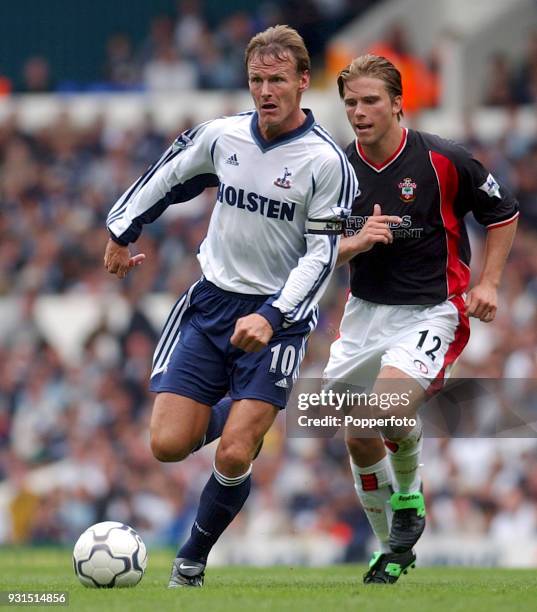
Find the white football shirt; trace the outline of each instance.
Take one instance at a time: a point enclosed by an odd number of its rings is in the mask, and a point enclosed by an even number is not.
[[[189,200],[209,186],[218,186],[218,192],[207,235],[200,248],[198,256],[204,277],[219,287],[231,292],[272,296],[267,302],[282,312],[287,325],[307,317],[320,299],[335,264],[342,222],[348,215],[358,191],[357,178],[344,153],[325,130],[316,123],[311,111],[306,111],[306,120],[300,127],[273,140],[266,141],[258,129],[257,113],[250,112],[207,122],[183,133],[162,156],[116,203],[109,213],[107,224],[113,238],[122,245],[134,242],[140,234],[144,223],[151,223],[171,204]]]

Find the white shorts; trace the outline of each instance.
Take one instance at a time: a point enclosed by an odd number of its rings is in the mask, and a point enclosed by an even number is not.
[[[464,313],[464,297],[456,296],[440,304],[432,306],[400,305],[385,305],[372,303],[349,295],[340,327],[340,335],[331,347],[329,360],[322,377],[329,384],[336,380],[350,384],[371,387],[378,375],[381,368],[387,366],[395,367],[418,381],[427,390],[434,381],[435,387],[441,384],[468,341],[469,335],[468,317]]]

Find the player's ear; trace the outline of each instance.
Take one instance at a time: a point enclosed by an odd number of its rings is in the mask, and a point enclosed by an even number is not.
[[[299,92],[302,93],[309,87],[310,81],[310,73],[307,69],[301,73],[299,73]]]
[[[394,115],[398,115],[402,110],[402,96],[398,95],[399,96],[395,96],[392,100],[392,112]]]

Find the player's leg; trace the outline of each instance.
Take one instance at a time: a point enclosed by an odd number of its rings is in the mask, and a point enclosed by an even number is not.
[[[383,442],[380,436],[372,438],[347,438],[346,442],[350,457],[351,469],[355,484],[355,489],[362,507],[371,526],[373,532],[378,541],[379,550],[384,553],[390,552],[389,542],[390,528],[390,499],[393,492],[390,468]]]
[[[234,358],[230,368],[230,396],[235,400],[224,428],[216,454],[214,470],[201,496],[199,509],[189,540],[180,550],[174,565],[170,586],[201,585],[207,557],[216,540],[239,511],[249,494],[251,465],[265,434],[272,424],[279,410],[285,407],[305,351],[308,336],[315,326],[316,316],[315,311],[309,319],[275,333],[267,348],[259,352],[251,353],[231,349]]]
[[[392,468],[394,493],[390,497],[392,516],[389,544],[392,551],[400,553],[411,550],[425,529],[425,508],[421,478],[419,471],[423,435],[422,426],[417,411],[425,399],[425,390],[419,382],[404,372],[392,366],[384,366],[380,372],[373,390],[379,396],[383,393],[395,394],[400,397],[403,393],[408,394],[409,404],[403,407],[399,406],[387,410],[382,416],[387,417],[406,418],[414,423],[407,426],[387,426],[381,429],[388,452],[389,462]]]
[[[189,540],[181,547],[173,566],[169,587],[201,586],[209,553],[220,536],[241,509],[249,494],[251,481],[251,466],[253,458],[260,443],[273,422],[278,412],[277,408],[263,401],[245,399],[234,402],[217,449],[213,472],[201,494],[198,510]]]
[[[390,499],[393,492],[391,470],[381,435],[371,436],[375,432],[368,431],[369,437],[359,437],[356,431],[347,433],[346,445],[348,449],[355,490],[378,543],[378,551],[373,556],[368,570],[364,576],[364,583],[381,583],[395,582],[400,574],[410,565],[407,558],[400,560],[395,559],[389,545],[391,510]],[[371,388],[380,370],[382,355],[391,340],[391,336],[384,335],[384,330],[392,320],[383,307],[349,296],[341,323],[339,338],[331,345],[329,361],[323,374],[326,389],[342,392],[361,392]],[[393,576],[387,572],[387,568],[392,571]]]
[[[382,416],[386,417],[392,415],[397,418],[407,418],[411,423],[406,426],[390,425],[389,423],[381,429],[389,455],[394,477],[395,489],[403,493],[409,493],[419,491],[421,486],[421,478],[419,472],[419,462],[422,445],[422,437],[423,431],[422,424],[417,412],[426,399],[425,390],[420,383],[404,372],[393,366],[384,366],[379,373],[373,392],[379,395],[383,393],[394,393],[400,397],[403,393],[408,395],[408,406],[397,406],[384,412]]]
[[[192,450],[192,452],[196,452],[205,446],[211,443],[215,440],[221,437],[224,428],[233,404],[233,399],[228,396],[223,398],[216,404],[211,407],[210,418],[205,433],[201,439]],[[261,451],[263,444],[263,440],[260,441],[253,458],[255,460]]]
[[[211,407],[210,415],[206,429],[203,435],[194,448],[193,451],[194,452],[211,443],[220,437],[222,433],[232,407],[233,401],[228,395],[219,401],[218,403]]]
[[[468,319],[464,311],[464,300],[459,295],[451,300],[429,307],[417,307],[413,312],[408,310],[409,321],[400,334],[394,334],[393,343],[383,356],[381,370],[375,385],[377,393],[387,392],[406,393],[410,400],[407,406],[399,406],[391,410],[391,414],[417,419],[415,425],[401,428],[388,427],[383,432],[394,476],[394,487],[396,491],[390,500],[393,512],[390,539],[392,550],[402,552],[410,549],[421,535],[425,526],[425,508],[419,471],[419,466],[422,443],[422,425],[416,413],[426,397],[426,391],[441,383],[468,341],[469,333]]]
[[[156,397],[154,402],[150,425],[150,442],[153,455],[160,461],[167,462],[180,461],[190,454],[206,431],[211,411],[210,406],[201,403],[187,397],[167,392],[160,392]]]
[[[408,567],[414,567],[416,558],[412,548],[424,529],[424,517],[416,516],[415,503],[408,509],[409,500],[414,494],[406,494],[403,498],[400,490],[415,486],[415,481],[420,482],[418,472],[420,447],[412,444],[415,438],[412,431],[395,427],[384,429],[385,442],[380,438],[350,438],[347,443],[351,458],[360,465],[353,468],[357,491],[373,529],[381,543],[381,550],[374,553],[364,577],[364,583],[387,584],[395,583],[403,573],[407,573]],[[410,378],[392,368],[382,368],[371,394],[377,397],[382,393],[409,393],[409,397],[417,398],[416,404],[421,403],[423,388]],[[393,416],[415,417],[415,405],[405,407],[404,414],[399,413]],[[392,416],[389,411],[379,410],[370,415],[379,418]],[[418,485],[417,493],[423,507],[423,499]],[[394,440],[398,440],[400,446],[396,448]],[[385,443],[390,455],[386,456]],[[392,485],[400,492],[394,493]],[[400,379],[394,383],[395,378]]]
[[[390,546],[391,508],[391,501],[393,493],[391,471],[383,441],[380,437],[370,438],[347,438],[347,445],[351,460],[351,467],[355,483],[355,489],[373,531],[379,543],[379,549],[372,556],[368,568],[363,577],[364,584],[394,584],[403,573],[407,573],[408,568],[415,566],[416,556],[410,548],[401,554],[392,551]]]
[[[416,556],[410,549],[403,554],[393,553],[390,547],[391,506],[390,502],[393,492],[390,466],[382,438],[378,436],[365,438],[348,438],[347,443],[356,492],[373,531],[379,543],[379,549],[373,555],[363,579],[365,584],[391,584],[396,582],[402,573],[406,573],[409,567],[414,567]]]
[[[207,433],[214,439],[219,436],[230,408],[230,403],[220,399],[227,393],[229,381],[223,358],[223,348],[219,343],[219,338],[210,337],[215,312],[221,312],[220,303],[215,304],[214,296],[208,283],[202,280],[191,287],[178,301],[173,308],[165,325],[154,355],[150,389],[158,394],[155,401],[151,423],[151,445],[156,458],[165,461],[176,461],[184,458],[202,445]]]

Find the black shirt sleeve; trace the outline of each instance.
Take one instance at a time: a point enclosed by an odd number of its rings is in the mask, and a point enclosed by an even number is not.
[[[455,157],[454,162],[456,166],[459,178],[459,187],[456,200],[456,209],[463,215],[470,211],[481,225],[488,227],[508,221],[516,217],[519,209],[517,201],[513,195],[504,185],[500,184],[490,172],[477,160],[473,157],[463,148],[459,146],[454,146]]]

